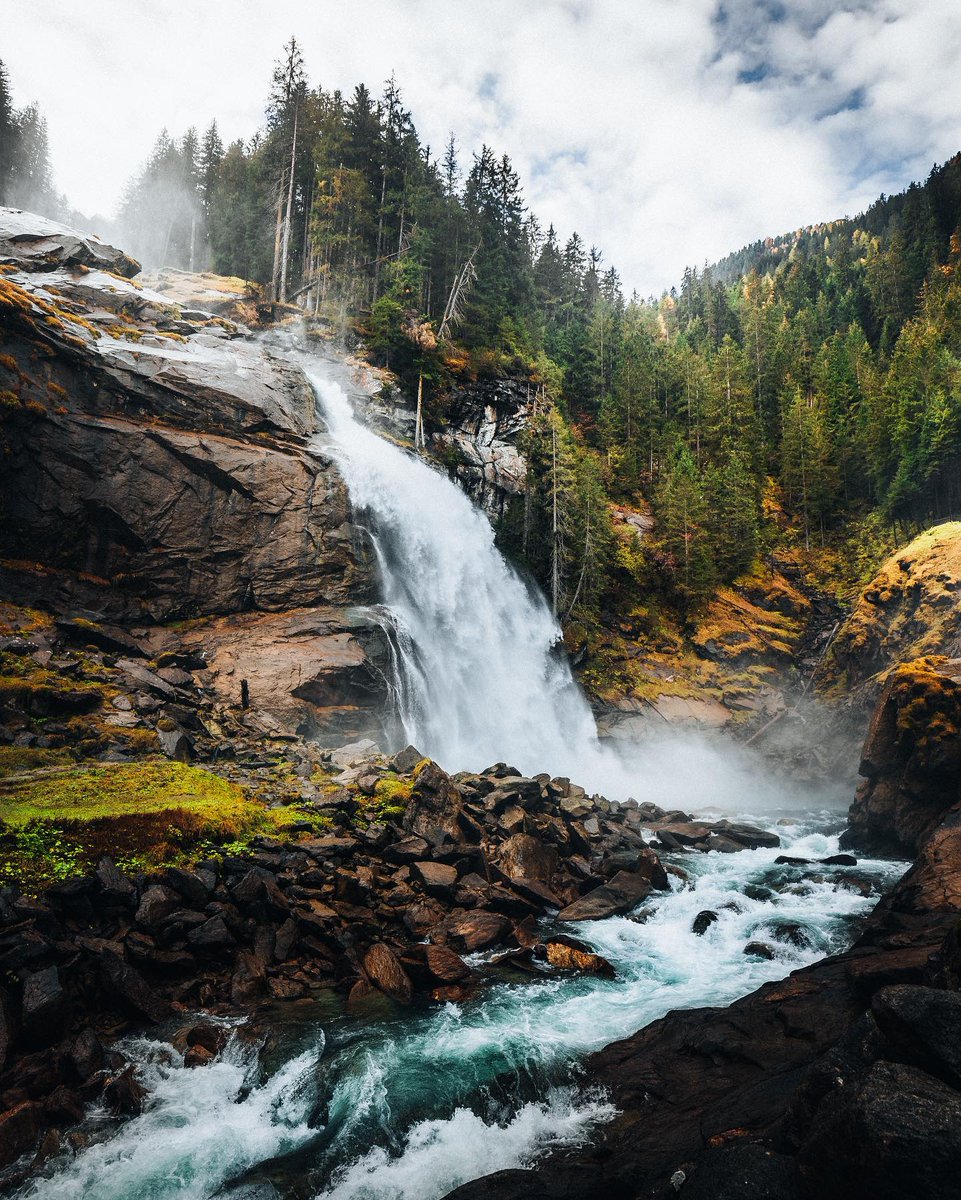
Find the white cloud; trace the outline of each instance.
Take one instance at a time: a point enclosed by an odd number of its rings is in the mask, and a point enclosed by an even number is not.
[[[358,0],[204,0],[89,0],[75,7],[58,0],[0,0],[4,17],[3,56],[19,105],[36,99],[48,117],[57,181],[80,209],[108,211],[163,125],[178,133],[216,117],[226,138],[247,136],[257,127],[273,61],[291,32],[301,40],[312,82],[349,91],[360,80],[375,88],[394,70],[422,137],[439,151],[452,128],[466,152],[486,141],[515,159],[534,211],[566,236],[574,227],[617,265],[627,286],[655,292],[677,280],[684,265],[712,259],[759,237],[862,209],[880,190],[895,191],[961,147],[961,10],[954,0]]]

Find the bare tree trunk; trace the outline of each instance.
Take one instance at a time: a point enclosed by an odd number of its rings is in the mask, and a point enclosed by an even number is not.
[[[295,166],[298,130],[299,110],[295,107],[287,202],[286,212],[283,229],[280,278],[279,298],[281,302],[285,302],[287,297],[287,280],[290,236],[291,232],[295,181]]]
[[[415,424],[415,450],[420,450],[424,445],[423,418],[422,402],[423,390],[423,374],[420,372],[418,380],[417,402]]]
[[[382,187],[378,219],[378,225],[374,271],[374,287],[373,300],[378,299],[379,287],[380,263],[382,248],[384,207],[386,191],[386,167],[382,171]]]
[[[282,194],[279,193],[277,197],[274,254],[272,277],[272,294],[275,301],[279,296],[280,259],[282,232],[282,215],[283,205]]]

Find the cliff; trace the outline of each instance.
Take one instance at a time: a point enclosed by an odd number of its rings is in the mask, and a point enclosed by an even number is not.
[[[171,623],[215,618],[217,654],[233,644],[231,681],[221,669],[210,680],[238,703],[241,677],[253,681],[271,660],[278,669],[260,693],[273,727],[318,731],[328,699],[370,709],[355,730],[379,730],[377,687],[361,692],[351,683],[371,652],[376,663],[386,652],[380,627],[362,609],[373,597],[373,568],[363,539],[351,523],[347,493],[333,465],[307,446],[315,427],[315,399],[304,374],[226,318],[179,304],[131,279],[138,267],[118,250],[29,214],[0,209],[0,439],[4,460],[0,522],[0,590],[6,598],[56,613],[167,627],[166,652],[179,638]],[[341,683],[311,691],[309,679],[339,674]],[[204,654],[203,639],[194,627],[187,651]],[[251,613],[261,613],[256,639],[248,640]],[[378,666],[370,664],[369,681],[383,675]],[[279,614],[295,611],[293,624]]]

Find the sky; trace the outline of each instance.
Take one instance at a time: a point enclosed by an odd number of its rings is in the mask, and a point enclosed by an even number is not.
[[[202,0],[0,0],[0,57],[8,68],[15,105],[37,101],[47,119],[57,185],[81,212],[111,214],[123,186],[165,126],[175,135],[216,118],[225,141],[251,135],[260,123],[272,65],[291,33],[301,42],[311,83],[348,92],[361,80],[377,91],[394,71],[422,139],[440,153],[450,130],[456,134],[465,166],[484,142],[510,155],[524,180],[526,200],[545,226],[553,222],[563,240],[574,228],[618,269],[626,289],[654,295],[678,281],[685,265],[702,265],[759,238],[861,211],[881,192],[897,192],[961,148],[961,0]]]

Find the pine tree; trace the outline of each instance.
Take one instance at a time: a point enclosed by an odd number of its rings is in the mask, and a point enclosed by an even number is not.
[[[18,131],[10,92],[8,74],[5,65],[0,60],[0,204],[7,204],[10,196],[17,153]]]

